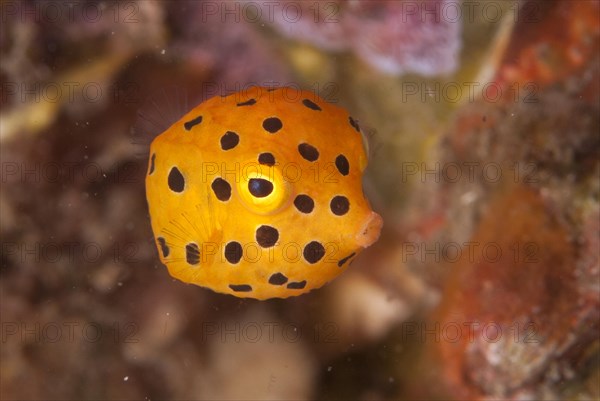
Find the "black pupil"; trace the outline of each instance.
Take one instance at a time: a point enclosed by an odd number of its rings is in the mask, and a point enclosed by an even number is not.
[[[250,192],[253,196],[261,198],[270,195],[273,190],[273,185],[269,180],[263,179],[254,178],[249,180],[248,188]]]

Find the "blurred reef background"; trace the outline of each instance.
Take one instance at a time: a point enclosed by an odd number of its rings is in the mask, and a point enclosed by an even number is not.
[[[3,400],[306,399],[400,400],[405,399],[591,400],[600,398],[600,154],[600,2],[588,0],[546,1],[459,1],[455,0],[299,2],[201,1],[166,2],[141,1],[0,1],[0,163],[1,290],[0,396]],[[203,99],[252,85],[301,87],[348,109],[368,131],[370,163],[364,185],[366,194],[386,222],[380,241],[359,256],[347,273],[321,289],[297,298],[261,302],[233,298],[173,280],[158,260],[149,222],[144,189],[148,145],[154,136]]]

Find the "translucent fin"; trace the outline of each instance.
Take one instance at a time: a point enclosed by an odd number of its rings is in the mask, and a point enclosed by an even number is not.
[[[188,93],[186,89],[176,86],[170,86],[153,93],[148,96],[137,111],[137,115],[136,120],[130,130],[131,141],[135,148],[135,156],[141,158],[146,158],[148,154],[150,145],[154,138],[166,130],[190,110],[189,103]]]
[[[359,120],[355,119],[357,125],[362,138],[362,141],[368,161],[372,160],[375,155],[379,150],[381,148],[381,144],[377,140],[377,131],[373,128],[366,126]]]
[[[183,249],[188,243],[194,243],[200,246],[202,259],[202,244],[209,242],[221,247],[223,235],[221,226],[218,222],[210,193],[207,192],[206,203],[198,203],[195,208],[195,212],[182,212],[178,218],[170,221],[167,227],[161,228],[161,234],[165,239],[169,247],[173,247],[179,250]],[[203,263],[211,265],[213,260],[203,260],[199,267],[192,267],[184,263],[185,258],[171,258],[166,260],[166,264],[171,264],[182,263],[182,269],[192,269],[192,274],[193,280],[195,283]]]

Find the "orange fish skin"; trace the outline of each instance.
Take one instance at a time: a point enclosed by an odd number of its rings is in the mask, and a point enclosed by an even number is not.
[[[382,218],[372,210],[362,191],[362,176],[367,160],[360,128],[344,109],[323,100],[312,92],[286,88],[273,89],[253,87],[225,97],[217,96],[198,105],[154,140],[151,145],[146,191],[152,227],[160,258],[172,276],[182,281],[243,298],[268,299],[296,296],[320,287],[340,274],[355,256],[378,239],[382,225]]]

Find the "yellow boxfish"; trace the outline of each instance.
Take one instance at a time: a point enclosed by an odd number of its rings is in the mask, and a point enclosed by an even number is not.
[[[340,274],[360,251],[378,239],[382,225],[382,218],[372,210],[362,191],[362,174],[368,162],[359,125],[344,109],[325,101],[311,92],[286,87],[278,88],[252,87],[228,96],[216,96],[200,104],[154,139],[151,145],[146,190],[152,227],[160,258],[172,276],[182,281],[239,297],[261,299],[294,297],[320,287]]]

